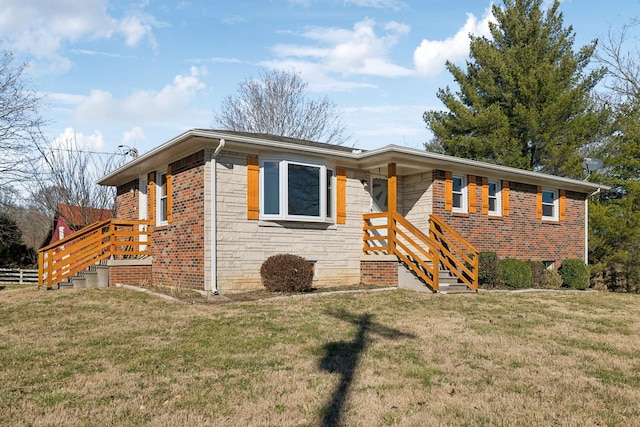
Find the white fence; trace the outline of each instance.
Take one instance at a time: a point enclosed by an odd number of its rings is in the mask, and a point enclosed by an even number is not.
[[[38,284],[38,269],[0,269],[0,283],[11,284]]]

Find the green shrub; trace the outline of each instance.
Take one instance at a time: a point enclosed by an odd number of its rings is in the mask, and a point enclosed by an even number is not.
[[[542,262],[538,261],[529,260],[525,262],[529,265],[532,275],[532,286],[536,288],[545,288],[545,272],[547,270]]]
[[[562,279],[563,285],[570,288],[583,290],[588,288],[590,284],[590,275],[588,267],[582,260],[573,258],[563,260],[559,269],[559,273]]]
[[[479,252],[478,278],[480,285],[489,285],[489,286],[501,284],[502,280],[501,271],[497,254],[494,252]]]
[[[260,272],[262,283],[268,291],[282,292],[305,292],[312,289],[313,269],[312,264],[300,256],[289,254],[280,254],[269,257],[262,264]]]
[[[549,269],[545,269],[543,276],[543,288],[555,289],[559,289],[562,285],[562,278],[556,270]]]
[[[508,286],[514,288],[527,288],[532,286],[532,276],[531,269],[527,263],[527,262],[520,260],[511,258],[507,258],[500,261],[503,283]]]

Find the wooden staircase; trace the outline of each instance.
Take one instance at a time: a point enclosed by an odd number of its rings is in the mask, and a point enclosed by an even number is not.
[[[478,251],[460,235],[435,214],[430,215],[429,234],[425,234],[397,212],[383,212],[363,215],[364,222],[363,251],[367,254],[380,254],[395,255],[415,279],[435,292],[461,292],[478,291]]]
[[[61,240],[39,250],[38,255],[38,271],[39,279],[38,286],[50,289],[64,287],[80,288],[85,287],[99,287],[108,285],[108,269],[104,261],[108,259],[119,259],[132,258],[150,255],[150,234],[148,228],[149,222],[145,220],[125,220],[113,218],[105,221],[96,222]]]

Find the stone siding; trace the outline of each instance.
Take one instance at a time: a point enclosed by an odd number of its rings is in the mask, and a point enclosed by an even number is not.
[[[369,194],[360,180],[368,180],[368,172],[347,169],[347,213],[346,224],[327,224],[247,220],[247,154],[222,152],[217,167],[217,281],[219,291],[258,288],[262,287],[259,273],[262,262],[271,255],[286,253],[298,255],[315,262],[314,286],[324,286],[359,283],[360,279],[360,256],[362,252],[362,215],[370,210]]]

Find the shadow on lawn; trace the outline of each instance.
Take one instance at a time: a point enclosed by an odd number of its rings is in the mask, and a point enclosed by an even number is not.
[[[323,410],[324,416],[321,426],[325,427],[340,425],[343,409],[355,372],[359,358],[368,345],[368,336],[369,331],[388,339],[415,338],[414,334],[408,334],[372,321],[373,315],[368,313],[360,315],[351,314],[344,310],[328,310],[326,313],[340,320],[349,322],[359,327],[352,341],[336,341],[325,344],[324,349],[324,355],[320,363],[320,369],[332,373],[339,373],[341,377],[330,401]]]

